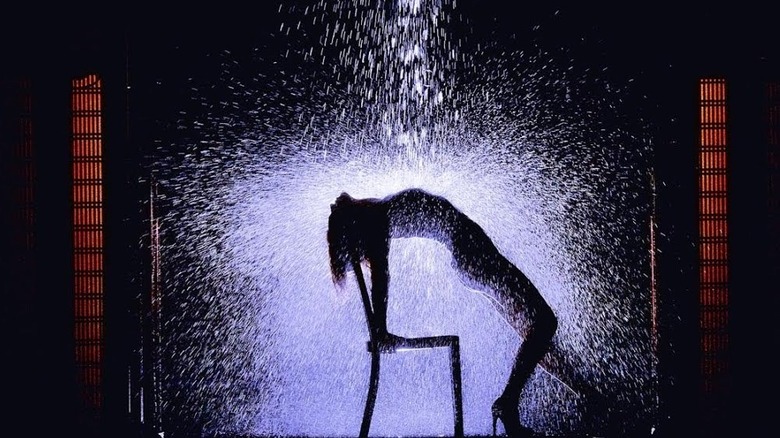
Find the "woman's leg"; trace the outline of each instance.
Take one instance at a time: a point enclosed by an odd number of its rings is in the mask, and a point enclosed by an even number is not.
[[[535,368],[546,355],[557,329],[557,319],[552,310],[529,282],[522,278],[520,280],[509,282],[509,286],[481,291],[517,333],[521,340],[509,377],[502,393],[492,406],[494,425],[497,419],[501,420],[508,436],[513,437],[530,435],[530,430],[521,425],[519,418],[519,404],[521,394]]]
[[[536,367],[545,356],[551,344],[551,340],[557,329],[557,320],[550,308],[546,307],[538,312],[534,319],[533,324],[530,328],[519,327],[524,333],[520,334],[522,339],[515,358],[511,372],[504,390],[500,398],[515,406],[519,404],[520,395],[528,380]]]
[[[494,424],[500,418],[508,435],[512,437],[527,435],[529,431],[519,423],[519,402],[522,391],[535,368],[546,354],[557,329],[558,323],[555,314],[531,281],[515,266],[494,250],[489,251],[481,257],[475,257],[471,251],[459,251],[457,247],[453,254],[455,265],[463,283],[470,288],[482,292],[517,333],[521,340],[510,374],[502,394],[494,403],[492,408]]]

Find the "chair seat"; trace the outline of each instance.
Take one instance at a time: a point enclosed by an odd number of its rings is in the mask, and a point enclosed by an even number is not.
[[[419,337],[411,338],[397,337],[391,341],[381,341],[377,342],[376,351],[385,354],[391,354],[401,351],[419,349],[426,349],[457,346],[459,343],[459,337],[455,335],[441,335],[443,336]],[[367,341],[367,351],[373,353],[375,350],[372,341]]]

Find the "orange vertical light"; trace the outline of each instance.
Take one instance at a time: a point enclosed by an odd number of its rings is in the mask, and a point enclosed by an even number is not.
[[[104,300],[103,280],[104,272],[103,261],[104,253],[103,240],[102,159],[102,83],[97,75],[90,75],[72,81],[71,120],[72,131],[71,148],[73,231],[74,315],[75,356],[79,374],[81,391],[86,407],[96,413],[103,403],[102,380],[102,371],[104,356]]]
[[[702,389],[706,395],[723,390],[721,382],[728,372],[728,304],[729,280],[728,259],[729,255],[728,240],[728,217],[727,128],[726,83],[724,79],[701,79],[699,83],[700,125],[700,138],[697,165],[698,193],[698,217],[699,301],[700,307],[699,322],[702,357],[700,367],[702,375]]]

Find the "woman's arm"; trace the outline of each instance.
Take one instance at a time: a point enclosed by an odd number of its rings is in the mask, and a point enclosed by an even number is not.
[[[387,327],[387,314],[389,274],[389,268],[386,256],[376,256],[369,259],[371,278],[371,296],[374,318],[373,325],[376,330],[380,338],[386,337],[388,332]]]

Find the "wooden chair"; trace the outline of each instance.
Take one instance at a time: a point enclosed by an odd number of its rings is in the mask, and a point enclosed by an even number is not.
[[[454,437],[463,437],[463,420],[459,337],[454,335],[410,338],[401,338],[396,342],[387,342],[377,339],[374,323],[375,320],[371,300],[361,268],[360,263],[352,263],[360,287],[370,339],[367,343],[367,349],[371,356],[371,366],[369,386],[359,438],[367,438],[371,422],[376,399],[380,373],[380,359],[382,354],[390,354],[405,351],[448,347],[450,355],[450,369],[452,377],[452,392],[454,423]]]

